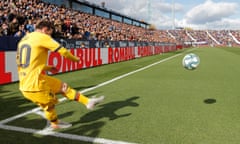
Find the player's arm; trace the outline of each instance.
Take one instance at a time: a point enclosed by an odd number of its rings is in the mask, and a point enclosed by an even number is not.
[[[59,53],[66,58],[71,60],[74,61],[79,61],[79,58],[75,56],[69,51],[65,48],[60,45],[60,46],[54,51]]]
[[[41,43],[43,46],[44,47],[50,49],[52,51],[60,53],[60,54],[66,58],[71,60],[74,61],[79,61],[79,58],[75,56],[69,51],[64,47],[58,43],[58,42],[54,40],[49,36],[45,35],[41,41]]]
[[[42,69],[45,71],[51,71],[51,69],[55,66],[46,66]]]
[[[47,65],[43,68],[43,71],[49,71],[53,74],[55,74],[59,71],[58,70],[55,66],[51,66]]]

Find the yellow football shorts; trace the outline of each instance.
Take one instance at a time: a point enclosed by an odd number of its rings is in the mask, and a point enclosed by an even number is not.
[[[41,79],[44,79],[45,81],[45,85],[46,89],[42,91],[31,92],[22,91],[22,93],[24,96],[26,98],[30,100],[40,106],[45,111],[45,115],[47,119],[51,121],[57,119],[57,115],[55,110],[54,107],[58,102],[58,99],[55,94],[61,91],[61,86],[62,82],[58,79],[46,75],[42,75]]]

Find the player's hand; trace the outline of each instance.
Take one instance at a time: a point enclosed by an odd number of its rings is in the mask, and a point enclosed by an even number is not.
[[[75,62],[79,62],[80,60],[80,58],[75,56]]]
[[[53,65],[49,71],[53,74],[59,73],[58,72],[59,70],[55,67]]]

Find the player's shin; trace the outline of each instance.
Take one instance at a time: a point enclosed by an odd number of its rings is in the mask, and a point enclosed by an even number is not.
[[[89,99],[85,96],[79,92],[78,92],[70,87],[69,86],[65,92],[64,91],[65,96],[71,100],[74,100],[84,104],[85,105],[87,105]]]

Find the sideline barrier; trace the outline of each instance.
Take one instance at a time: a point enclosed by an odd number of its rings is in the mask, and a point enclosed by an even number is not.
[[[80,62],[73,62],[63,57],[58,53],[54,52],[49,52],[48,65],[54,65],[59,69],[59,73],[67,72],[93,67],[100,66],[106,64],[110,64],[130,60],[141,57],[149,56],[177,50],[182,48],[182,46],[177,46],[171,43],[154,43],[140,42],[118,41],[85,41],[79,40],[61,39],[57,39],[63,46],[69,49],[72,53],[80,58]],[[16,62],[16,49],[19,38],[7,37],[0,37],[0,85],[18,81],[17,67]]]

